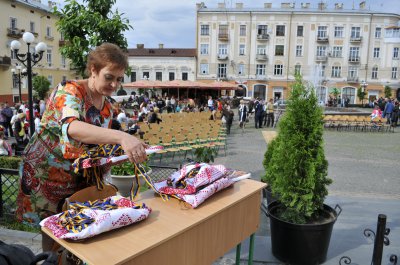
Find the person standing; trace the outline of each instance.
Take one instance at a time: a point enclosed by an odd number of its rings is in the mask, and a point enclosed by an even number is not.
[[[3,121],[5,132],[4,131],[6,140],[8,136],[13,136],[10,123],[13,115],[13,110],[9,107],[7,102],[6,102],[1,112],[4,116],[4,123]]]
[[[273,127],[274,125],[274,110],[273,99],[271,98],[268,102],[266,106],[266,123],[264,121],[264,126],[266,125],[266,127]]]
[[[263,114],[263,105],[260,99],[258,97],[255,103],[255,128],[262,128]]]
[[[240,100],[239,111],[239,125],[241,129],[245,124],[247,122],[248,108],[244,102],[244,100]]]
[[[391,99],[390,98],[386,98],[385,100],[386,102],[382,117],[385,118],[387,118],[387,124],[391,124],[391,118],[394,107],[394,106]]]

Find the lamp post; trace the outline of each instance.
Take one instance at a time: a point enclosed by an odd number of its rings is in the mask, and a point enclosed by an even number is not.
[[[18,84],[19,94],[19,100],[20,104],[22,102],[21,85],[22,83],[21,76],[26,76],[26,71],[25,67],[23,70],[22,67],[19,65],[17,65],[16,68],[12,68],[11,71],[13,75],[13,80]]]
[[[34,40],[34,35],[28,31],[23,34],[23,40],[27,45],[27,53],[23,54],[24,53],[18,53],[21,47],[21,43],[17,40],[11,41],[11,48],[14,52],[17,59],[19,61],[27,68],[28,88],[29,115],[30,135],[32,136],[35,132],[33,112],[32,74],[32,67],[38,63],[42,59],[44,51],[47,49],[47,45],[43,42],[38,43],[35,48],[35,52],[32,53],[30,50],[30,46]]]
[[[365,95],[366,92],[365,91],[368,85],[363,79],[361,82],[361,88],[363,95],[362,94],[363,98],[362,100],[362,104],[363,106],[363,102]]]

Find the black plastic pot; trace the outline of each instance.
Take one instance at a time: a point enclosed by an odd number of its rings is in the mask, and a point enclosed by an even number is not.
[[[267,200],[267,204],[269,204],[275,201],[279,200],[279,196],[277,197],[272,195],[271,187],[269,185],[264,188],[263,187],[262,193],[263,191],[263,197]]]
[[[274,256],[283,262],[295,265],[314,265],[323,263],[326,259],[333,227],[334,224],[341,212],[340,206],[336,205],[334,209],[327,205],[324,205],[324,211],[323,215],[327,217],[326,222],[322,222],[319,224],[295,224],[283,221],[277,218],[275,214],[280,205],[279,201],[275,201],[268,205],[268,215],[270,218],[272,252]],[[339,212],[335,211],[338,207]]]

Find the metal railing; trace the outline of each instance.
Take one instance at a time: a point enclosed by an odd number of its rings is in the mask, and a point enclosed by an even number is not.
[[[0,168],[0,218],[1,218],[7,215],[9,216],[13,216],[17,206],[17,197],[19,186],[19,170],[15,169],[8,169]]]

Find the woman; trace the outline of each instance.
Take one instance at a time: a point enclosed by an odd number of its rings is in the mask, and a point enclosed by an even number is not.
[[[36,223],[48,216],[60,212],[64,199],[79,190],[95,184],[93,179],[84,179],[80,173],[74,174],[71,163],[84,152],[83,144],[120,144],[131,162],[142,162],[146,160],[145,145],[135,137],[122,131],[111,129],[112,113],[112,104],[107,98],[119,87],[123,79],[125,70],[128,66],[126,54],[115,44],[104,43],[88,54],[87,69],[89,79],[63,82],[56,87],[49,98],[41,122],[40,130],[33,136],[25,150],[20,189],[17,200],[18,206],[16,214],[18,220],[32,223]]]

